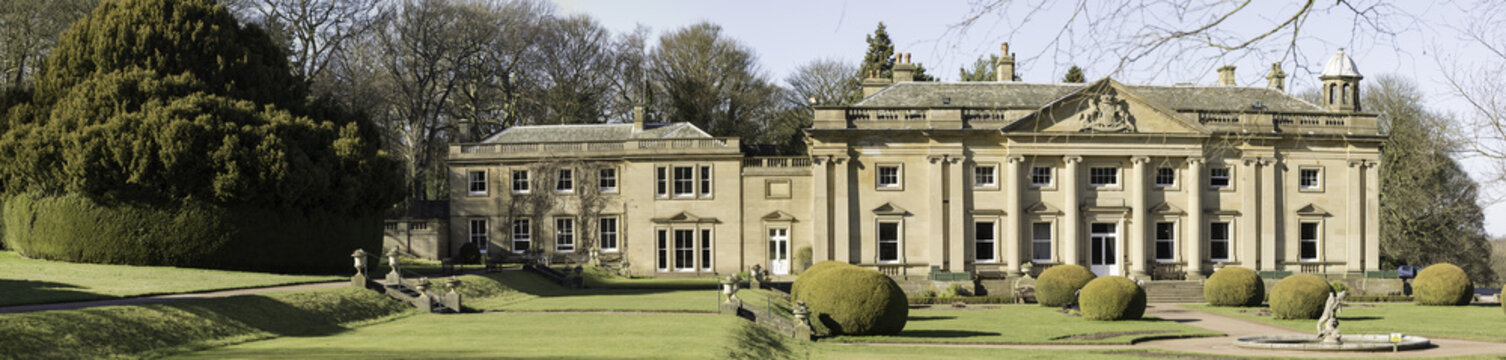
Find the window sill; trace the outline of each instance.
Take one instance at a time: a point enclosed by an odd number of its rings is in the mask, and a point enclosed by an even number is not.
[[[483,197],[488,196],[488,193],[484,192],[469,192],[468,191],[467,196],[472,197]]]
[[[519,191],[515,190],[510,193],[515,194],[529,194],[532,192],[527,190]]]
[[[1040,191],[1054,191],[1056,190],[1056,186],[1052,185],[1041,185],[1031,184],[1029,188]]]
[[[973,188],[974,190],[983,191],[995,191],[1000,190],[1000,187],[996,184],[991,184],[993,185],[974,186]]]
[[[1299,186],[1299,192],[1302,193],[1323,193],[1324,189],[1320,187],[1316,188],[1300,188]]]
[[[1155,189],[1163,191],[1179,191],[1180,187],[1178,185],[1172,184],[1174,185],[1153,185]]]

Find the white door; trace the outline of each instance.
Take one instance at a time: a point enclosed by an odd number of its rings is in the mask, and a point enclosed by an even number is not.
[[[1092,223],[1090,229],[1090,270],[1097,276],[1118,275],[1117,258],[1117,226],[1113,223]]]
[[[788,229],[784,228],[771,228],[769,231],[769,253],[770,259],[769,268],[772,273],[778,275],[788,275],[790,271],[789,256],[789,242]]]

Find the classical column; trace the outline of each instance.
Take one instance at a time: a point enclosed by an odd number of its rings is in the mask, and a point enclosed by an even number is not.
[[[1345,214],[1347,221],[1345,236],[1336,238],[1345,240],[1346,257],[1346,271],[1353,273],[1363,272],[1363,249],[1365,237],[1364,224],[1364,160],[1354,159],[1348,161],[1349,180],[1346,185],[1348,188],[1346,201],[1347,207]]]
[[[1281,195],[1276,188],[1276,173],[1280,165],[1277,158],[1264,158],[1259,162],[1260,168],[1260,189],[1258,197],[1261,201],[1259,205],[1260,211],[1260,241],[1258,245],[1260,249],[1259,269],[1269,271],[1277,270],[1277,259],[1278,255],[1276,249],[1280,242],[1282,237],[1277,225],[1277,212],[1276,204],[1282,201]]]
[[[830,194],[832,189],[829,173],[831,169],[831,156],[823,155],[814,155],[811,160],[814,166],[812,183],[814,196],[812,213],[813,219],[813,236],[812,240],[813,256],[812,263],[833,259],[831,250],[833,246],[831,232],[833,226],[831,214],[832,207]]]
[[[1236,226],[1238,234],[1233,247],[1239,250],[1231,261],[1238,261],[1242,266],[1252,269],[1257,269],[1257,263],[1259,236],[1259,217],[1258,164],[1261,158],[1253,157],[1242,158],[1242,166],[1237,175],[1239,182],[1236,189],[1240,195],[1242,205],[1240,211],[1240,221]]]
[[[1380,240],[1379,201],[1381,187],[1378,172],[1378,161],[1366,161],[1365,166],[1365,214],[1364,257],[1365,261],[1363,269],[1369,271],[1379,271],[1379,244]]]
[[[946,249],[946,194],[945,189],[946,155],[931,155],[927,157],[928,164],[927,175],[928,181],[926,185],[928,190],[926,236],[921,240],[926,242],[927,250],[927,258],[930,266],[946,269]]]
[[[831,196],[833,207],[833,260],[851,263],[860,262],[852,254],[853,238],[860,238],[861,230],[854,237],[850,214],[852,201],[849,197],[850,193],[849,189],[852,185],[849,173],[851,166],[851,158],[844,156],[837,156],[832,159],[832,166],[835,171],[833,182],[833,192]]]
[[[1003,238],[1004,249],[1004,258],[1007,262],[1008,276],[1017,276],[1021,274],[1022,258],[1021,254],[1022,246],[1022,232],[1021,228],[1024,218],[1024,214],[1020,201],[1023,156],[1011,155],[1006,160],[1005,178],[1003,183],[1005,200],[1005,214]]]
[[[954,155],[948,157],[948,191],[948,240],[948,270],[955,272],[965,271],[967,245],[971,239],[967,235],[967,225],[970,221],[965,210],[965,197],[964,193],[968,188],[967,176],[964,170],[965,159],[964,155]]]
[[[1132,214],[1129,223],[1128,244],[1131,269],[1130,276],[1135,279],[1150,280],[1150,261],[1146,251],[1148,232],[1147,228],[1150,221],[1147,200],[1147,169],[1150,159],[1145,156],[1133,156],[1131,160],[1133,168],[1131,179],[1125,183],[1130,189]]]
[[[1187,161],[1188,169],[1183,187],[1188,199],[1186,209],[1188,216],[1185,233],[1181,234],[1182,242],[1186,249],[1182,256],[1187,265],[1186,271],[1189,279],[1203,279],[1203,244],[1205,240],[1202,230],[1205,221],[1202,200],[1203,195],[1206,185],[1202,176],[1204,160],[1200,157],[1189,157]]]
[[[1080,263],[1079,248],[1081,241],[1079,234],[1081,224],[1080,217],[1081,206],[1078,170],[1082,156],[1064,156],[1064,162],[1065,166],[1064,173],[1059,183],[1064,194],[1064,202],[1063,206],[1064,216],[1061,244],[1065,264],[1077,265]]]

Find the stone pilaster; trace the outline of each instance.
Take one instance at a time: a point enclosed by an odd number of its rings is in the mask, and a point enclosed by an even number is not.
[[[1282,200],[1276,188],[1276,173],[1280,165],[1277,158],[1264,158],[1259,162],[1260,168],[1260,184],[1259,199],[1261,199],[1259,220],[1260,241],[1258,245],[1260,249],[1259,269],[1269,271],[1277,270],[1278,253],[1276,249],[1282,238],[1280,231],[1277,231],[1277,209],[1276,204]]]
[[[813,263],[833,259],[832,252],[832,234],[833,225],[831,213],[833,196],[831,196],[832,186],[830,179],[831,163],[831,155],[813,155],[812,159],[813,169],[812,173],[813,194],[812,215],[813,219],[812,236]]]
[[[945,269],[947,236],[945,179],[947,158],[945,155],[931,155],[927,157],[927,167],[926,171],[928,180],[926,185],[928,190],[926,215],[927,223],[925,236],[922,240],[926,242],[927,250],[927,260],[930,266],[936,266]]]
[[[1378,171],[1378,161],[1366,161],[1365,166],[1365,204],[1364,208],[1365,214],[1364,256],[1365,262],[1363,268],[1367,271],[1381,271],[1379,264],[1380,223],[1379,219],[1380,193],[1381,188]]]
[[[1187,194],[1187,201],[1186,210],[1188,214],[1186,229],[1181,236],[1185,250],[1182,255],[1187,264],[1186,270],[1189,279],[1203,279],[1203,245],[1206,240],[1202,230],[1205,223],[1202,199],[1206,185],[1203,175],[1204,169],[1204,160],[1199,157],[1189,157],[1187,161],[1188,167],[1183,189]]]
[[[1063,210],[1064,214],[1064,220],[1062,224],[1062,237],[1060,241],[1065,264],[1077,265],[1081,264],[1079,251],[1081,240],[1080,233],[1081,221],[1080,217],[1081,205],[1080,193],[1081,189],[1078,172],[1082,160],[1082,156],[1065,156],[1063,176],[1059,179],[1064,198]]]
[[[1346,210],[1345,214],[1346,222],[1345,236],[1341,237],[1345,240],[1346,255],[1346,272],[1357,273],[1363,271],[1363,254],[1365,234],[1364,227],[1364,169],[1365,161],[1360,159],[1348,160],[1348,192],[1346,198]]]
[[[833,260],[853,263],[858,260],[852,255],[853,239],[861,236],[854,236],[851,221],[851,205],[854,199],[849,198],[852,182],[849,175],[851,170],[851,158],[844,156],[837,156],[832,159],[832,166],[835,170],[833,186],[832,202],[833,206],[833,235],[834,240],[833,255]]]
[[[1022,172],[1023,156],[1011,155],[1006,160],[1005,178],[1003,182],[1005,199],[1005,215],[1003,233],[1004,258],[1007,263],[1007,272],[1010,277],[1021,275],[1021,267],[1024,257],[1021,253],[1025,245],[1023,245],[1022,227],[1024,219],[1024,214],[1020,200],[1022,193]]]
[[[1136,156],[1131,158],[1133,171],[1125,185],[1129,187],[1131,198],[1131,217],[1129,224],[1128,238],[1130,269],[1130,277],[1139,280],[1150,280],[1150,269],[1149,265],[1152,261],[1146,250],[1148,233],[1148,224],[1150,224],[1149,211],[1147,203],[1147,193],[1148,189],[1147,170],[1150,159],[1144,156]]]
[[[1236,190],[1240,195],[1241,200],[1240,221],[1235,225],[1237,234],[1234,240],[1233,249],[1237,250],[1230,260],[1239,262],[1242,266],[1252,269],[1257,269],[1257,260],[1259,248],[1259,212],[1258,169],[1261,159],[1256,157],[1246,157],[1241,160],[1242,166],[1237,174],[1238,182]]]
[[[965,209],[965,197],[964,192],[968,187],[967,177],[964,170],[965,157],[961,155],[952,155],[947,158],[948,177],[947,184],[947,214],[948,236],[947,240],[948,248],[948,266],[946,267],[949,271],[958,272],[966,271],[966,253],[971,239],[967,236],[968,230],[967,224],[972,223],[967,217]]]

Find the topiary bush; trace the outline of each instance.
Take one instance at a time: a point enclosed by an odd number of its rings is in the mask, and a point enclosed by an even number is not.
[[[812,321],[821,323],[816,327],[825,329],[824,335],[894,335],[903,330],[908,316],[908,300],[902,289],[892,279],[874,270],[844,264],[820,270],[816,277],[806,280],[793,300],[805,302],[813,314]]]
[[[1447,306],[1468,305],[1473,297],[1474,287],[1468,276],[1461,268],[1449,263],[1439,263],[1427,267],[1417,274],[1413,282],[1413,289],[1417,304],[1422,305]]]
[[[1082,317],[1086,319],[1107,321],[1118,320],[1137,320],[1141,318],[1146,310],[1147,300],[1145,290],[1132,280],[1121,276],[1107,276],[1093,279],[1081,289],[1080,308]]]
[[[480,260],[481,256],[478,246],[473,243],[466,242],[459,248],[454,258],[454,262],[460,264],[475,264]]]
[[[1317,319],[1321,315],[1332,288],[1323,278],[1309,274],[1298,274],[1287,277],[1278,282],[1271,291],[1270,306],[1275,319]]]
[[[1036,283],[1036,299],[1040,305],[1050,307],[1057,307],[1076,302],[1076,292],[1096,277],[1087,267],[1076,265],[1055,265],[1042,272]]]
[[[1259,306],[1265,299],[1265,293],[1264,282],[1255,271],[1243,267],[1232,266],[1222,268],[1210,276],[1204,286],[1204,297],[1209,304],[1215,306]]]
[[[792,284],[791,293],[792,298],[797,297],[801,290],[820,276],[820,274],[828,270],[846,267],[857,267],[844,262],[836,261],[832,261],[828,260],[815,264],[800,274]]]

